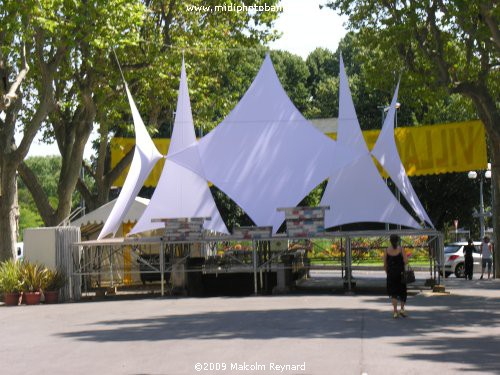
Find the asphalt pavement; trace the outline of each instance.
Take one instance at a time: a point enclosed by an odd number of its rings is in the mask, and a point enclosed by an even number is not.
[[[470,374],[500,374],[500,280],[468,281],[451,278],[446,280],[447,293],[436,294],[424,289],[416,291],[408,300],[408,318],[393,319],[390,302],[384,293],[364,293],[360,290],[348,295],[340,293],[294,294],[279,296],[192,298],[150,298],[72,303],[34,306],[0,307],[0,374],[277,374],[456,374],[460,372]]]

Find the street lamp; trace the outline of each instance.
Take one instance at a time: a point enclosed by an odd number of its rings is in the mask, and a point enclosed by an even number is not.
[[[486,213],[484,210],[483,189],[483,183],[485,178],[491,179],[491,163],[488,163],[487,170],[483,172],[469,171],[468,176],[469,179],[475,179],[479,176],[480,196],[480,200],[479,213],[476,213],[472,216],[479,217],[480,223],[480,238],[483,239],[485,234],[485,227],[484,218],[491,216],[491,212]]]
[[[382,120],[382,126],[383,126],[385,119],[386,115],[390,108],[390,106],[387,106],[383,105],[381,106],[377,106],[377,108],[381,110]],[[395,127],[397,127],[397,110],[400,108],[401,104],[402,103],[397,102],[395,106],[396,110],[395,117]]]

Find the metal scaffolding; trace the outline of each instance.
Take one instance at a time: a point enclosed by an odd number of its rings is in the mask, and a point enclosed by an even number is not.
[[[432,229],[412,230],[399,229],[391,230],[344,231],[309,233],[309,237],[282,235],[262,235],[261,231],[257,239],[248,234],[245,239],[241,235],[216,235],[204,236],[194,241],[173,241],[165,236],[137,238],[121,238],[79,242],[75,243],[81,250],[72,254],[84,254],[77,259],[73,259],[73,275],[83,277],[82,287],[88,288],[87,276],[96,277],[99,282],[103,281],[107,275],[109,285],[116,283],[118,268],[112,258],[122,256],[126,248],[131,249],[134,258],[141,267],[128,271],[132,274],[140,275],[159,274],[161,287],[161,296],[165,295],[167,275],[180,281],[172,286],[181,285],[189,273],[200,272],[204,275],[211,274],[217,275],[233,273],[247,273],[253,276],[253,289],[256,294],[263,288],[270,273],[276,273],[288,268],[297,271],[298,265],[284,260],[290,253],[288,246],[278,251],[271,251],[270,246],[271,241],[287,241],[307,240],[311,241],[323,239],[328,240],[340,239],[345,245],[345,255],[341,267],[347,290],[352,292],[353,286],[352,273],[353,269],[352,238],[388,237],[392,234],[403,236],[427,236],[430,263],[429,268],[431,276],[438,284],[445,285],[440,271],[444,263],[444,238],[442,233]],[[241,251],[242,257],[238,256],[237,252],[229,252],[224,258],[224,264],[218,263],[214,252],[219,243],[229,243],[244,240],[251,240],[252,247],[250,251]],[[185,263],[191,256],[191,250],[196,247],[205,249],[204,254],[197,254],[199,258],[205,258],[204,264],[196,268],[188,268]],[[151,257],[144,256],[144,249],[158,249],[159,264],[151,262]],[[313,269],[322,269],[319,265]],[[303,263],[300,267],[307,268]],[[327,266],[323,269],[333,269]]]

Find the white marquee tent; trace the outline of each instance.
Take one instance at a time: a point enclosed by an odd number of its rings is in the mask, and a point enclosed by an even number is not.
[[[111,213],[106,221],[98,239],[101,239],[111,234],[114,236],[138,193],[143,185],[147,177],[156,163],[162,156],[155,146],[148,133],[125,81],[124,82],[127,95],[133,118],[134,126],[136,137],[136,144],[133,159],[127,176],[122,189],[115,205]]]
[[[115,206],[117,199],[111,201],[75,220],[70,223],[71,226],[78,226],[94,224],[96,225],[103,224],[110,215],[114,206]],[[148,198],[137,197],[133,200],[132,204],[126,214],[122,219],[122,223],[137,222],[150,202]]]
[[[197,144],[194,128],[188,89],[184,60],[182,61],[181,76],[176,113],[173,133],[167,157],[160,179],[149,204],[144,213],[131,231],[130,235],[163,227],[163,223],[151,222],[155,218],[209,217],[212,219],[204,221],[204,228],[222,233],[229,233],[217,209],[206,180],[188,169],[169,160],[168,156]]]
[[[274,233],[278,230],[284,219],[284,213],[276,210],[281,207],[294,207],[314,188],[328,177],[354,159],[353,153],[347,148],[339,145],[320,132],[302,116],[287,96],[279,81],[269,56],[267,55],[260,70],[252,84],[241,100],[226,118],[213,130],[195,145],[183,151],[168,155],[167,159],[192,170],[213,183],[237,203],[251,218],[258,226],[273,226]]]
[[[363,222],[377,222],[398,224],[414,228],[421,228],[419,224],[415,221],[401,205],[389,189],[377,169],[362,134],[350,91],[342,57],[340,56],[339,112],[337,142],[342,145],[348,147],[356,153],[355,159],[351,164],[331,175],[320,204],[331,208],[325,212],[325,227],[332,227],[350,223]]]
[[[421,219],[432,225],[411,185],[399,158],[394,139],[394,118],[397,88],[380,136],[372,153],[368,150],[358,123],[342,60],[340,72],[340,97],[338,142],[333,141],[319,131],[303,117],[290,100],[280,83],[269,56],[268,54],[252,84],[238,104],[216,128],[198,142],[195,138],[184,63],[182,67],[176,118],[172,141],[161,178],[149,205],[131,234],[158,228],[160,224],[150,222],[154,218],[211,216],[213,220],[205,223],[205,228],[228,233],[206,183],[211,181],[231,198],[260,226],[272,226],[275,233],[284,219],[284,213],[276,208],[296,206],[308,193],[325,179],[330,179],[320,205],[328,205],[331,209],[326,212],[325,225],[329,227],[355,222],[387,222],[414,228],[421,228],[395,198],[383,181],[372,159],[372,154],[386,170]],[[152,167],[161,157],[146,130],[128,89],[125,84],[136,131],[136,146],[133,162],[121,193],[99,237],[114,234]]]
[[[372,154],[387,172],[401,193],[411,206],[419,218],[427,223],[433,228],[433,224],[427,214],[416,194],[410,182],[400,158],[396,145],[394,134],[394,120],[399,86],[398,82],[390,107],[388,114],[384,122],[381,132],[373,149]]]

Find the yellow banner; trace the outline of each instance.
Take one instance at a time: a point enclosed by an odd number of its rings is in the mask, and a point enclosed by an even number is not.
[[[111,168],[114,168],[119,162],[135,145],[135,138],[124,138],[116,137],[111,140]],[[143,186],[152,187],[156,187],[157,183],[159,180],[164,165],[165,159],[161,158],[155,166],[146,180]],[[161,154],[166,156],[170,143],[170,139],[160,138],[152,139]],[[113,185],[118,187],[122,187],[129,169],[128,166],[124,171],[115,181]]]
[[[458,172],[466,172],[472,170],[487,169],[487,153],[485,131],[481,121],[469,121],[465,122],[413,127],[401,127],[395,129],[396,142],[399,154],[408,175],[412,176]],[[380,131],[363,132],[370,149],[373,147]]]
[[[395,129],[397,147],[402,161],[409,176],[423,175],[486,169],[487,163],[487,153],[484,127],[481,121],[470,121],[466,122],[441,124],[427,126],[399,127]],[[135,138],[113,138],[111,142],[111,167],[115,166],[135,144]],[[144,186],[156,186],[162,171],[164,163],[163,158],[155,167],[146,181]],[[380,130],[363,131],[363,134],[369,148],[373,148]],[[153,139],[160,152],[166,156],[170,142],[170,139]],[[123,185],[128,169],[113,184],[118,187]],[[336,134],[328,134],[331,138],[336,139]]]

